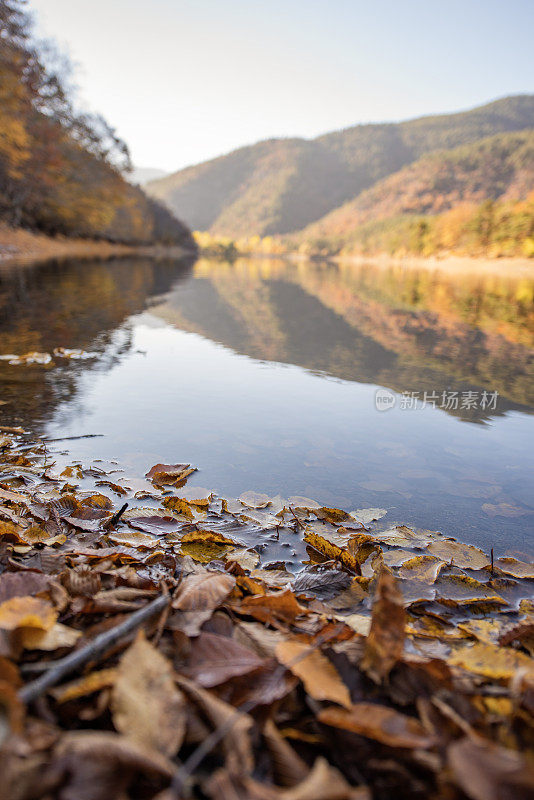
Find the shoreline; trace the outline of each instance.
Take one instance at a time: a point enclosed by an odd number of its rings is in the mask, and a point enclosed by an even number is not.
[[[145,473],[142,491],[106,479],[111,473],[74,462],[60,472],[42,440],[19,428],[3,428],[0,464],[10,470],[0,502],[5,569],[1,576],[4,674],[2,691],[9,701],[2,753],[9,768],[5,781],[8,796],[15,794],[22,774],[38,799],[37,785],[78,789],[64,765],[77,764],[85,777],[105,761],[104,777],[119,775],[125,784],[135,769],[152,789],[146,800],[166,797],[187,766],[194,785],[213,786],[213,756],[221,763],[238,745],[250,766],[246,773],[232,766],[237,797],[275,798],[334,797],[326,788],[333,782],[337,799],[364,800],[382,796],[385,780],[393,795],[406,796],[406,775],[416,774],[411,795],[462,800],[472,784],[462,765],[466,759],[493,760],[495,779],[503,787],[513,764],[514,787],[523,798],[533,785],[531,733],[533,729],[532,600],[534,565],[509,557],[500,558],[437,533],[399,526],[375,531],[373,510],[365,522],[349,513],[299,497],[285,499],[249,492],[225,502],[207,489],[184,485],[195,468],[188,464],[156,464]],[[267,563],[264,548],[276,532],[284,541],[304,540],[307,557],[300,570],[291,571],[284,560]],[[21,744],[32,743],[35,730],[53,734],[39,739],[39,760],[21,764]],[[174,744],[162,754],[154,745],[156,726]],[[281,764],[295,775],[291,789],[276,768]],[[524,738],[509,736],[521,722]],[[352,773],[351,759],[362,765],[362,772]],[[220,797],[217,790],[189,796]],[[129,728],[142,733],[130,739]]]
[[[0,226],[0,266],[52,259],[69,258],[110,258],[114,256],[141,255],[160,257],[162,256],[181,257],[194,254],[193,252],[177,245],[131,245],[88,239],[75,239],[63,236],[53,237],[23,229],[13,229],[6,226]]]

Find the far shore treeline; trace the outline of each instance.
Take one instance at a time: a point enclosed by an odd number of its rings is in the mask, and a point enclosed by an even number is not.
[[[24,227],[51,235],[89,238],[131,244],[162,243],[176,245],[194,246],[187,228],[167,209],[124,178],[131,167],[128,147],[101,116],[81,112],[75,108],[68,82],[68,67],[50,44],[40,44],[33,40],[31,18],[27,12],[25,0],[0,0],[0,221],[14,227]]]

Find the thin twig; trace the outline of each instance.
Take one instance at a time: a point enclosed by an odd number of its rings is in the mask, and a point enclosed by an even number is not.
[[[119,520],[128,507],[128,502],[126,502],[115,514],[104,523],[104,527],[107,528],[114,526]]]
[[[306,526],[299,520],[291,506],[288,506],[289,509],[295,520],[300,527],[305,530],[305,528]]]
[[[56,442],[77,440],[81,439],[96,438],[104,437],[104,434],[85,434],[87,435],[82,435],[65,437],[46,439],[47,442]]]
[[[122,623],[96,637],[84,647],[77,651],[56,662],[41,676],[23,687],[18,694],[20,700],[25,704],[29,704],[51,687],[58,683],[63,677],[79,668],[91,660],[96,658],[116,643],[123,637],[137,628],[157,613],[165,608],[169,601],[168,595],[162,594],[142,608],[134,612]]]

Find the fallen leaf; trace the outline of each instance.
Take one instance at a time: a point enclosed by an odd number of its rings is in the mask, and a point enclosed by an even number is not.
[[[92,672],[84,676],[69,683],[51,689],[50,692],[56,701],[60,704],[81,698],[106,688],[112,687],[117,677],[117,668],[108,668]]]
[[[253,509],[263,509],[270,505],[271,499],[269,496],[252,491],[248,491],[239,496],[239,501],[244,505]]]
[[[534,579],[534,564],[523,562],[511,557],[504,557],[496,560],[495,565],[496,567],[506,574],[518,578]]]
[[[25,627],[20,630],[19,635],[19,642],[25,649],[34,650],[53,651],[60,648],[72,648],[81,636],[81,632],[57,622],[49,630],[43,630],[36,627]]]
[[[177,624],[188,636],[194,636],[199,633],[201,625],[211,617],[214,611],[229,595],[235,584],[235,577],[225,573],[210,573],[206,572],[198,575],[190,575],[183,580],[179,587],[178,593],[172,604],[174,609],[180,612]]]
[[[360,566],[355,557],[346,550],[330,542],[323,537],[315,533],[311,530],[307,529],[304,534],[304,541],[310,545],[320,553],[328,558],[337,560],[355,574],[361,574]]]
[[[446,562],[461,568],[478,569],[482,569],[490,564],[490,560],[486,554],[481,550],[471,545],[460,543],[453,539],[443,539],[430,542],[428,546],[428,551]]]
[[[50,630],[54,625],[57,618],[57,614],[49,602],[36,597],[26,596],[16,596],[0,604],[0,628],[6,630],[15,630],[19,628],[35,628],[46,631]]]
[[[397,577],[417,580],[429,584],[433,584],[436,580],[445,563],[439,559],[431,555],[422,555],[403,562],[397,572]]]
[[[394,748],[428,748],[434,744],[434,740],[425,730],[419,721],[386,706],[365,702],[353,704],[348,710],[333,707],[324,709],[318,715],[319,721],[330,726],[347,730]]]
[[[401,658],[404,646],[406,615],[404,607],[404,600],[393,575],[384,568],[378,581],[376,598],[373,605],[371,627],[366,643],[361,667],[375,682],[379,683],[385,679],[397,661]]]
[[[175,484],[186,479],[190,475],[197,470],[189,464],[179,464],[169,465],[160,463],[155,465],[146,473],[146,477],[154,483],[158,485]]]
[[[455,781],[471,800],[528,800],[534,796],[534,768],[521,753],[500,746],[480,738],[466,738],[451,743],[448,749],[448,762]]]
[[[263,661],[256,653],[231,639],[213,633],[201,632],[199,636],[192,642],[187,669],[189,676],[202,686],[209,688],[221,684],[233,677],[243,675],[256,669],[262,665]]]
[[[351,700],[349,691],[331,661],[317,649],[310,651],[310,645],[294,640],[289,640],[278,643],[275,652],[277,659],[302,681],[308,694],[316,700],[328,700],[350,708]]]
[[[447,660],[451,666],[458,666],[483,676],[497,680],[508,680],[513,677],[516,671],[522,667],[527,673],[534,673],[534,662],[532,658],[520,652],[508,647],[501,647],[488,643],[476,642],[461,646],[454,650]]]
[[[185,699],[174,683],[172,666],[158,650],[146,640],[144,633],[140,631],[135,641],[121,658],[112,692],[112,710],[113,722],[117,730],[133,741],[167,756],[174,756],[180,748],[185,734]]]

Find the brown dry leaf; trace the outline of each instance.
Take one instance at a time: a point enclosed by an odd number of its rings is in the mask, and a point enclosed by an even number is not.
[[[307,778],[309,773],[309,768],[305,763],[281,734],[272,720],[268,719],[262,732],[262,736],[271,757],[272,762],[277,783],[287,786],[294,786]]]
[[[523,562],[511,557],[504,557],[496,560],[495,562],[495,566],[507,575],[518,578],[534,579],[534,564]]]
[[[199,636],[192,642],[187,671],[189,675],[199,684],[207,688],[219,685],[233,677],[246,674],[262,666],[263,660],[252,650],[227,637],[207,632],[201,632]]]
[[[304,534],[304,541],[310,545],[320,553],[330,559],[335,559],[341,563],[352,572],[357,575],[361,574],[360,566],[356,558],[346,550],[331,542],[307,528]]]
[[[302,681],[308,694],[316,700],[328,700],[350,708],[351,704],[350,693],[336,669],[329,659],[318,650],[311,650],[308,644],[294,640],[288,640],[280,643],[276,646],[275,654],[277,659]]]
[[[353,787],[348,784],[340,772],[328,764],[325,758],[319,757],[315,762],[309,774],[302,782],[291,788],[280,792],[278,796],[280,800],[371,800],[370,791],[365,787]]]
[[[97,593],[101,588],[101,579],[100,575],[87,565],[80,565],[72,569],[67,569],[61,576],[62,582],[68,592],[72,596],[81,596],[90,597]]]
[[[168,783],[173,777],[175,770],[173,763],[163,755],[116,733],[96,731],[73,731],[64,733],[53,753],[50,768],[50,778],[54,777],[57,783],[61,784],[60,793],[54,795],[66,800],[118,800],[127,796],[127,790],[138,785],[140,776],[163,785]]]
[[[478,569],[482,569],[490,564],[490,560],[486,554],[481,550],[471,545],[461,543],[453,539],[440,539],[431,541],[427,548],[430,553],[451,564],[460,568]]]
[[[397,572],[398,577],[420,581],[429,584],[433,584],[446,563],[431,555],[423,555],[417,556],[406,561],[400,566]]]
[[[178,593],[172,604],[174,609],[180,612],[178,619],[178,627],[191,637],[198,634],[203,623],[209,619],[217,607],[222,604],[235,586],[235,577],[225,573],[219,573],[201,572],[203,573],[190,575],[183,580],[179,587]]]
[[[109,510],[113,509],[113,502],[106,496],[100,493],[93,493],[82,501],[82,505],[91,507],[92,508],[100,509]]]
[[[27,627],[36,628],[46,631],[50,630],[54,625],[57,618],[57,614],[50,603],[40,598],[28,596],[16,596],[0,604],[0,628],[6,630],[14,630]]]
[[[367,638],[361,667],[377,684],[386,678],[394,665],[402,657],[405,635],[406,613],[404,607],[404,600],[393,575],[384,568],[378,580],[377,594],[373,606],[371,628]]]
[[[496,680],[507,680],[513,677],[516,670],[522,668],[528,673],[534,674],[534,660],[522,653],[511,648],[480,642],[461,646],[453,651],[446,661],[452,666],[458,666],[475,673]]]
[[[11,598],[32,595],[48,591],[50,579],[42,573],[31,571],[22,571],[20,572],[4,572],[0,577],[0,603]]]
[[[117,676],[117,668],[107,668],[92,672],[81,678],[60,686],[51,689],[50,693],[59,704],[84,697],[100,690],[111,687],[114,683]]]
[[[534,795],[534,768],[521,753],[497,745],[478,737],[466,738],[451,743],[448,749],[449,766],[455,781],[471,800],[530,800]]]
[[[181,675],[176,675],[175,680],[179,687],[210,721],[214,729],[225,729],[223,744],[228,762],[239,772],[252,772],[254,762],[251,744],[250,732],[253,726],[253,721],[249,715],[238,711],[233,707]],[[233,724],[228,725],[231,719]]]
[[[356,703],[348,710],[333,707],[322,710],[318,716],[319,721],[325,724],[353,732],[394,748],[427,748],[433,745],[434,741],[417,719],[398,712],[392,708],[381,705],[365,702]]]
[[[263,622],[270,622],[277,620],[289,624],[293,623],[299,615],[308,613],[307,609],[300,605],[297,601],[293,592],[287,589],[265,595],[244,598],[239,606],[235,606],[235,610],[244,615],[251,616]]]
[[[33,627],[22,628],[19,633],[18,640],[25,649],[33,650],[54,651],[60,648],[72,648],[81,636],[81,632],[57,622],[48,630],[44,630]]]
[[[174,684],[172,666],[162,654],[146,639],[142,629],[134,642],[121,658],[112,692],[112,714],[114,724],[117,730],[136,743],[168,756],[174,756],[178,751],[184,738],[186,714],[184,697]]]

